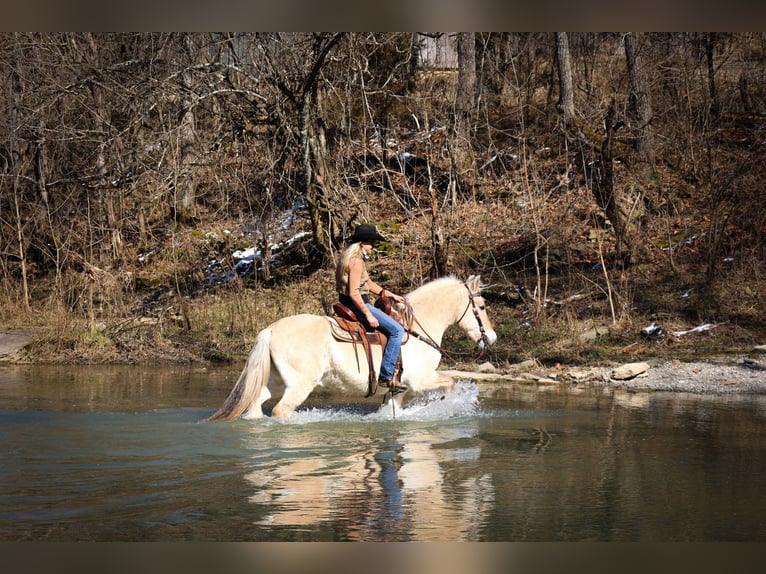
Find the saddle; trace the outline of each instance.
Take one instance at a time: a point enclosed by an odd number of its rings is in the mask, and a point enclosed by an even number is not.
[[[357,344],[361,343],[368,362],[368,389],[365,399],[376,394],[378,383],[372,358],[372,345],[380,345],[384,350],[388,340],[384,333],[377,331],[367,331],[364,324],[359,321],[354,311],[342,303],[337,302],[332,306],[335,313],[334,320],[349,338],[341,338],[336,335],[336,339],[350,341],[353,345],[358,368],[360,368]],[[374,305],[399,321],[397,314],[393,311],[390,299],[386,297],[379,297]],[[399,380],[402,368],[400,355],[397,360],[394,376],[395,381]]]

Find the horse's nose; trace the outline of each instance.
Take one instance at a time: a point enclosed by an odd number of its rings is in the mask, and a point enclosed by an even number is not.
[[[481,338],[478,343],[478,348],[482,350],[493,345],[496,341],[497,337],[496,333],[492,330],[487,330],[484,337]]]

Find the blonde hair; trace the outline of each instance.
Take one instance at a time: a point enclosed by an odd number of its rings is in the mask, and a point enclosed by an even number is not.
[[[336,268],[335,276],[336,288],[337,292],[343,292],[345,285],[345,276],[349,262],[352,257],[358,257],[364,260],[364,254],[360,244],[363,242],[357,242],[349,245],[343,252]]]

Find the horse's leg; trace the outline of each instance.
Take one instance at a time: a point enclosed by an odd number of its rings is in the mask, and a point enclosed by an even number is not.
[[[308,398],[315,385],[311,384],[300,384],[287,386],[282,396],[272,410],[272,416],[276,418],[288,418],[294,411],[298,407]]]
[[[412,387],[413,390],[422,391],[444,389],[448,392],[454,390],[454,379],[450,376],[435,370],[427,373],[420,374],[416,377],[412,378],[417,381],[417,385]]]
[[[267,401],[271,397],[271,393],[267,387],[264,385],[258,398],[254,400],[243,415],[242,418],[249,419],[256,419],[264,417],[264,413],[262,407],[263,403]]]
[[[274,327],[272,335],[273,366],[284,386],[282,396],[272,410],[272,416],[278,418],[286,418],[307,399],[311,392],[320,382],[322,376],[327,368],[327,358],[326,351],[330,335],[328,322],[323,318],[309,315],[302,315],[293,317],[290,323],[280,324],[278,328]]]
[[[322,372],[318,353],[308,353],[302,360],[296,359],[278,362],[277,370],[284,387],[282,394],[272,411],[272,416],[278,418],[286,418],[307,399],[310,394],[320,381],[315,377]]]

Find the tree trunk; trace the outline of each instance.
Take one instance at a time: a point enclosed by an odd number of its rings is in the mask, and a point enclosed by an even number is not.
[[[22,280],[22,301],[26,310],[30,311],[29,294],[23,228],[20,205],[21,201],[21,156],[19,140],[19,115],[21,108],[23,87],[20,70],[21,56],[19,46],[19,34],[14,32],[13,37],[12,61],[11,65],[12,103],[9,112],[11,170],[17,238]]]
[[[433,263],[429,273],[431,279],[435,279],[446,275],[448,271],[448,262],[450,238],[448,230],[445,228],[446,222],[439,205],[439,192],[435,185],[430,181],[429,186],[432,219],[431,224],[431,238],[433,253]],[[454,195],[455,180],[452,180],[449,185],[448,194]]]
[[[180,221],[187,221],[194,217],[196,200],[196,185],[193,170],[195,159],[195,121],[192,75],[190,69],[185,69],[180,75],[183,88],[182,111],[178,134],[178,143],[176,197],[176,219]],[[191,34],[184,34],[184,48],[187,58],[187,65],[191,67],[194,63],[194,48]]]
[[[646,183],[654,174],[655,154],[653,136],[651,125],[653,113],[645,61],[642,52],[642,34],[628,33],[624,37],[627,68],[630,89],[629,104],[629,112],[636,125],[636,150],[637,154],[636,171],[642,184]]]
[[[111,256],[116,259],[122,254],[122,238],[117,216],[114,194],[108,185],[107,178],[106,153],[106,136],[107,124],[106,120],[107,114],[102,87],[94,76],[89,85],[94,105],[93,111],[94,117],[95,131],[98,143],[96,159],[97,187],[98,195],[102,210],[105,226],[106,244],[111,246]],[[92,74],[96,73],[100,67],[99,63],[100,59],[98,48],[92,34],[87,32],[84,36],[90,50]]]
[[[717,36],[716,32],[709,32],[706,37],[705,47],[708,73],[708,77],[710,100],[710,112],[713,117],[717,117],[719,112],[719,108],[715,77],[714,53]]]
[[[600,177],[594,182],[594,193],[597,203],[604,211],[606,216],[612,224],[616,237],[616,245],[618,256],[626,265],[636,260],[636,248],[635,239],[639,230],[639,223],[642,213],[642,198],[628,192],[624,189],[614,184],[614,164],[613,149],[614,135],[621,125],[616,119],[615,103],[614,99],[609,107],[605,121],[606,135],[602,144],[600,157],[601,169]]]
[[[560,115],[565,128],[571,127],[575,116],[574,103],[573,86],[571,66],[571,60],[568,41],[568,37],[566,32],[555,32],[556,54],[559,82],[559,97],[557,105],[557,109]]]
[[[300,131],[301,161],[303,170],[305,190],[314,240],[318,250],[318,256],[322,263],[330,260],[332,256],[332,244],[331,240],[333,225],[327,191],[325,187],[324,170],[326,163],[326,149],[316,141],[317,134],[314,129],[318,110],[317,101],[317,85],[319,74],[329,52],[340,40],[343,34],[338,32],[328,39],[321,40],[317,47],[317,55],[310,71],[303,84],[298,103],[298,109],[300,116]]]
[[[35,177],[42,202],[41,225],[46,225],[50,233],[50,243],[52,246],[52,257],[55,263],[56,273],[56,284],[60,284],[62,267],[61,264],[61,250],[57,234],[57,230],[53,223],[50,204],[47,181],[48,165],[46,149],[47,145],[45,135],[46,131],[44,123],[40,120],[35,137]]]
[[[452,145],[454,170],[458,185],[464,195],[470,197],[474,196],[474,189],[476,180],[475,161],[471,145],[476,101],[476,77],[475,32],[460,32],[458,36],[457,44],[458,50],[458,82],[455,106],[454,128]]]

